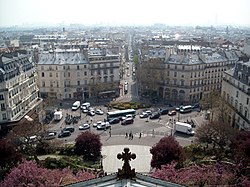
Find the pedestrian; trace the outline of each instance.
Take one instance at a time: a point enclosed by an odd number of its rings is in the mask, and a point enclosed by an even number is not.
[[[125,138],[129,137],[128,136],[128,133],[126,131]]]
[[[153,128],[152,132],[153,138],[154,136],[154,130]]]
[[[131,134],[131,140],[133,140],[133,134]]]
[[[160,122],[161,118],[160,116],[158,122]]]
[[[130,132],[129,135],[129,140],[130,140],[132,136],[132,132]]]
[[[141,138],[141,131],[139,134],[139,138]]]

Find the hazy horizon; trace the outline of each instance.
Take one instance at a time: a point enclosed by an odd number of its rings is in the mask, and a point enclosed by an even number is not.
[[[73,24],[94,25],[151,25],[157,23],[169,25],[173,25],[194,26],[198,25],[203,26],[217,26],[221,25],[244,26],[250,26],[250,11],[248,10],[250,6],[250,1],[246,0],[230,1],[222,0],[218,1],[214,0],[207,1],[195,0],[188,0],[190,1],[180,0],[173,1],[165,0],[144,1],[120,0],[93,0],[89,1],[83,0],[70,0],[72,1],[58,0],[0,0],[0,27],[19,26],[33,26],[37,25],[42,26],[58,24],[65,25]]]

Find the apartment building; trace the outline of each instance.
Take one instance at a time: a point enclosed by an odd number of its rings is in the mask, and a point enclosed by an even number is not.
[[[139,70],[139,88],[143,94],[143,92],[147,92],[150,87],[148,79],[149,74],[158,75],[154,80],[155,90],[160,98],[173,103],[181,103],[185,104],[199,102],[202,98],[207,96],[211,92],[215,90],[220,91],[223,72],[233,66],[238,60],[237,55],[233,52],[221,52],[213,51],[209,48],[203,48],[199,46],[192,46],[188,45],[186,46],[181,46],[166,48],[158,48],[152,49],[148,52],[146,57],[140,64],[141,74]],[[149,62],[153,65],[148,66]]]
[[[75,98],[80,99],[89,97],[88,83],[89,81],[88,62],[84,55],[80,51],[80,49],[56,49],[56,50],[41,54],[40,59],[37,65],[38,79],[38,83],[40,91],[41,97],[46,98],[47,97],[57,99],[68,99]]]
[[[118,54],[114,54],[108,50],[104,48],[103,49],[99,48],[89,48],[88,53],[89,68],[90,74],[90,82],[89,84],[91,92],[91,96],[101,99],[106,98],[115,97],[119,96],[119,91],[120,79],[119,72],[120,62],[120,58]]]
[[[39,92],[36,80],[37,80],[37,76],[34,64],[30,61],[28,57],[24,51],[18,51],[20,52],[3,53],[0,57],[0,108],[1,106],[0,115],[0,123],[5,124],[11,122],[18,121],[24,117],[29,111],[36,108],[42,101],[38,96],[38,92]]]
[[[115,96],[119,93],[117,89],[119,85],[119,60],[118,55],[114,55],[104,51],[98,48],[91,48],[87,49],[85,48],[84,50],[80,49],[57,49],[48,53],[41,54],[40,59],[37,65],[38,76],[39,76],[38,82],[40,90],[41,97],[46,97],[58,99],[72,99],[72,98],[84,100],[85,99],[95,97],[95,98],[110,97]]]
[[[228,122],[234,126],[240,129],[245,130],[249,130],[250,128],[250,61],[248,62],[243,62],[241,61],[236,64],[235,68],[229,70],[224,72],[223,76],[222,89],[222,93],[221,91],[222,96],[227,103],[229,108],[229,112],[227,114]]]

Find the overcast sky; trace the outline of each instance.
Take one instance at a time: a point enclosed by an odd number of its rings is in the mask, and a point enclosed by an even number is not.
[[[137,24],[150,25],[156,23],[163,23],[169,25],[209,25],[233,25],[250,26],[250,0],[170,0],[88,0],[0,0],[0,26],[8,26],[19,25],[23,26],[29,24],[53,24],[62,23],[66,24],[75,23],[79,23],[88,25],[97,24],[104,24],[133,25]]]

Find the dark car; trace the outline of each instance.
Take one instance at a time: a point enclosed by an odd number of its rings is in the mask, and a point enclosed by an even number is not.
[[[160,109],[159,112],[161,115],[165,115],[169,113],[169,109]]]
[[[60,138],[67,137],[71,135],[71,132],[66,130],[63,130],[62,132],[58,134],[58,138]]]
[[[153,119],[158,119],[159,118],[161,114],[159,112],[156,112],[152,113],[152,115],[148,118]]]
[[[121,123],[123,125],[125,125],[132,124],[134,120],[132,119],[134,118],[128,118],[124,119]]]
[[[69,127],[65,127],[63,130],[63,131],[67,131],[71,132],[71,133],[75,131],[75,128],[72,126],[67,126]]]
[[[109,120],[109,123],[112,124],[116,124],[120,122],[120,119],[118,118],[113,118]]]

